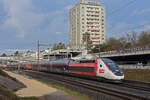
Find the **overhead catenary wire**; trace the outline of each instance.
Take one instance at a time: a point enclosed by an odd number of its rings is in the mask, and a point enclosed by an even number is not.
[[[116,13],[120,11],[125,8],[130,7],[128,6],[136,2],[138,0],[133,0],[131,1],[119,8],[111,12],[109,16],[109,18],[112,18],[110,16],[111,16]],[[131,31],[135,31],[134,30],[139,28],[144,27],[147,25],[150,25],[150,23],[145,23],[147,24],[139,25],[138,25],[134,27],[133,28],[128,30],[129,31],[123,32],[126,33]],[[115,32],[111,32],[111,34],[117,33]],[[122,32],[120,31],[121,32],[116,32],[118,33]],[[110,31],[112,29],[111,27]]]
[[[116,13],[122,10],[123,9],[128,8],[126,7],[130,7],[128,6],[136,2],[138,0],[132,0],[130,1],[119,8],[118,8],[114,10],[109,14],[108,13],[109,18],[113,18],[111,16]],[[111,27],[110,29],[111,31],[113,27]],[[112,31],[112,33],[113,33],[113,32]]]
[[[133,0],[129,2],[121,7],[116,9],[109,14],[108,13],[109,17],[118,12],[125,8],[130,7],[128,6],[136,2],[138,0]]]
[[[123,33],[128,33],[135,30],[136,29],[144,27],[148,25],[150,25],[150,23],[148,23],[146,24],[138,25],[132,28],[132,29],[125,32]],[[121,32],[122,33],[124,31],[120,31],[118,32],[113,32],[110,34],[120,33]]]

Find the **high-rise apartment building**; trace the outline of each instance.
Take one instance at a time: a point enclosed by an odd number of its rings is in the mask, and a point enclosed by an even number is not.
[[[81,0],[80,3],[76,4],[73,8],[70,9],[70,47],[76,49],[82,48],[80,47],[83,46],[83,35],[84,33],[88,33],[90,36],[91,42],[92,40],[92,45],[96,45],[105,43],[106,39],[106,35],[105,14],[105,7],[100,5],[100,2],[97,2],[85,0]]]

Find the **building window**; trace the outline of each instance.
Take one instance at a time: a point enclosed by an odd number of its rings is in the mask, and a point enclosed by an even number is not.
[[[95,10],[99,10],[99,8],[95,8]]]

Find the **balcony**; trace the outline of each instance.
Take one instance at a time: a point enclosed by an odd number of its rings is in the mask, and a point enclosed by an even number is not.
[[[100,37],[91,37],[91,39],[100,39]]]

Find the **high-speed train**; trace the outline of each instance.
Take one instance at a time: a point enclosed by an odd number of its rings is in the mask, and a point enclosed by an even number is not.
[[[71,60],[59,60],[43,62],[38,62],[40,63],[34,62],[29,62],[23,63],[19,66],[23,69],[27,69],[29,70],[40,71],[56,73],[69,74],[80,76],[84,76],[87,77],[87,76],[91,78],[91,77],[99,79],[116,80],[120,80],[124,79],[124,74],[120,68],[119,68],[115,62],[107,58],[97,58],[95,59],[89,59]]]

